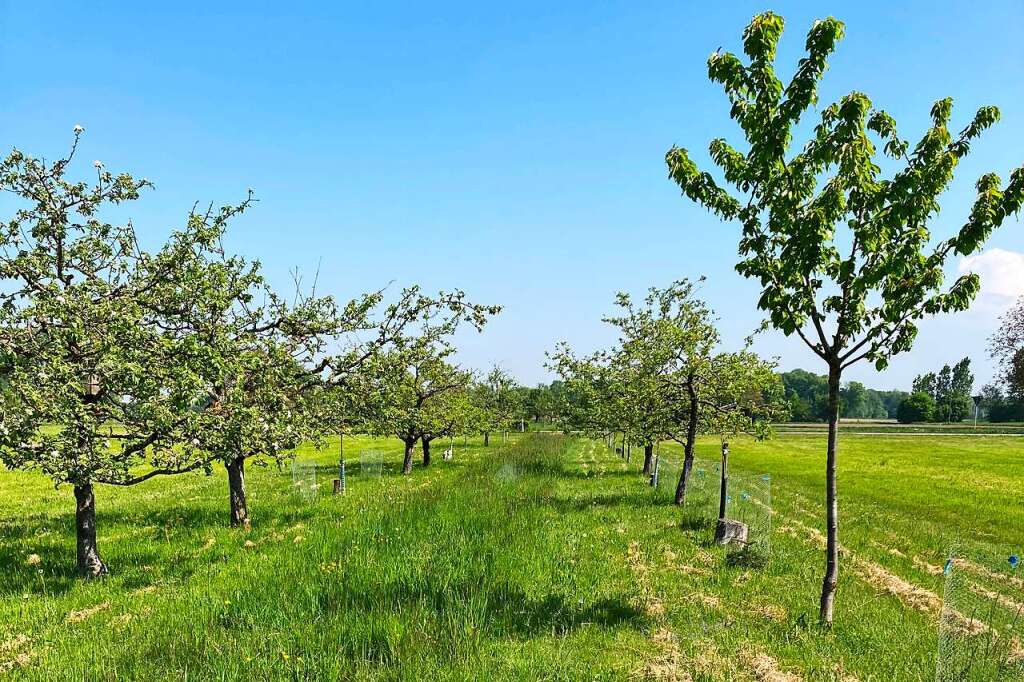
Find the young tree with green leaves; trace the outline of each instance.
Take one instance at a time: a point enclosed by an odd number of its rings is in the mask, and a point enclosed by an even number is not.
[[[628,441],[643,448],[644,455],[641,473],[646,477],[652,475],[655,444],[664,438],[668,430],[669,406],[662,398],[657,368],[650,364],[651,358],[642,356],[642,349],[637,345],[623,344],[608,354],[608,363],[614,391],[618,398],[619,410]]]
[[[565,416],[570,427],[595,438],[605,438],[617,432],[621,433],[622,452],[624,456],[634,444],[644,448],[645,455],[642,473],[649,476],[653,460],[654,444],[663,437],[666,414],[666,409],[658,397],[657,379],[644,364],[636,345],[628,353],[621,344],[610,350],[603,350],[579,359],[565,343],[561,343],[549,357],[548,367],[560,375],[566,388]]]
[[[657,377],[655,397],[663,407],[663,436],[683,444],[684,461],[676,487],[674,501],[677,505],[684,504],[694,460],[696,441],[701,428],[701,401],[713,386],[712,357],[721,337],[715,325],[714,312],[695,295],[702,278],[694,282],[685,279],[674,282],[664,289],[651,288],[642,307],[636,306],[626,297],[620,297],[619,303],[626,313],[615,322],[620,328],[624,349],[632,347],[632,354],[645,358],[646,365],[657,368],[652,373]]]
[[[588,385],[595,396],[592,401],[591,420],[599,427],[590,432],[618,429],[629,434],[629,439],[644,448],[644,475],[651,474],[655,444],[668,437],[684,444],[684,466],[676,489],[676,504],[685,500],[686,485],[694,459],[694,449],[699,427],[700,399],[708,389],[713,351],[719,340],[712,311],[695,295],[701,281],[679,280],[663,289],[651,287],[642,303],[636,303],[628,293],[618,293],[615,303],[620,313],[602,318],[617,329],[619,343],[612,349],[578,362],[564,346],[554,355],[555,367],[568,383],[574,380]]]
[[[440,294],[437,299],[440,304],[424,306],[417,315],[408,319],[395,333],[387,334],[388,342],[380,345],[380,350],[366,356],[370,363],[363,375],[369,378],[370,390],[378,396],[366,419],[374,433],[395,434],[404,444],[403,474],[411,474],[413,453],[417,441],[424,444],[424,465],[430,465],[430,441],[437,437],[451,434],[470,417],[463,402],[450,407],[458,407],[457,414],[445,414],[445,401],[454,398],[453,394],[466,392],[473,379],[472,373],[461,369],[449,361],[455,350],[450,339],[462,324],[468,324],[479,332],[491,317],[501,312],[500,306],[473,304],[466,301],[462,291],[452,294]]]
[[[559,406],[553,410],[564,429],[578,431],[590,436],[603,438],[614,432],[625,432],[625,425],[620,403],[621,391],[617,386],[611,370],[602,356],[598,354],[583,358],[577,356],[565,342],[560,342],[554,351],[547,353],[546,367],[559,375],[561,379],[556,382],[560,387],[558,396]]]
[[[485,418],[474,401],[472,393],[472,373],[467,373],[467,383],[458,389],[444,393],[430,402],[421,419],[424,426],[420,438],[422,453],[422,462],[424,467],[430,466],[432,460],[431,445],[435,440],[448,438],[453,440],[456,435],[467,435],[479,431]]]
[[[294,448],[306,441],[320,439],[332,423],[324,384],[311,368],[332,338],[356,325],[372,302],[372,298],[362,301],[359,314],[337,310],[332,298],[297,295],[295,303],[287,303],[267,286],[256,264],[221,254],[221,258],[197,260],[192,281],[202,283],[202,290],[223,292],[218,298],[204,301],[202,306],[185,305],[165,323],[203,354],[206,362],[201,371],[206,383],[194,399],[195,411],[183,425],[183,449],[224,465],[228,475],[229,520],[233,527],[250,528],[250,520],[245,479],[246,464],[251,460],[261,464],[289,459]],[[191,292],[191,301],[200,300],[197,292]]]
[[[453,334],[460,324],[469,324],[479,331],[489,317],[500,312],[500,306],[484,306],[467,301],[464,291],[440,292],[435,296],[426,296],[417,285],[402,290],[398,298],[376,313],[383,300],[383,290],[367,296],[369,305],[362,305],[354,299],[346,308],[347,331],[369,331],[368,340],[351,344],[343,351],[327,357],[315,366],[314,370],[328,390],[329,396],[326,402],[334,416],[331,422],[341,435],[342,445],[339,449],[339,473],[344,464],[343,436],[357,426],[370,431],[380,428],[398,389],[404,379],[404,370],[398,358],[410,360],[422,356],[435,343]],[[470,413],[462,413],[458,418],[463,425],[470,418]],[[429,439],[425,444],[425,458],[429,461]]]
[[[748,434],[760,440],[770,436],[772,422],[785,417],[786,405],[782,383],[776,371],[777,363],[763,360],[748,350],[739,352],[718,354],[712,358],[708,372],[708,389],[700,398],[700,419],[703,432],[718,435],[721,445],[719,523],[716,535],[720,540],[726,519],[730,438],[740,434]]]
[[[747,63],[730,52],[714,52],[708,60],[709,79],[722,85],[731,103],[730,114],[745,134],[746,150],[740,151],[719,138],[710,144],[710,157],[739,193],[731,194],[709,173],[700,171],[685,149],[673,146],[666,155],[669,174],[687,196],[723,218],[742,224],[738,272],[762,283],[759,307],[769,313],[767,322],[787,335],[797,334],[829,368],[829,432],[826,456],[827,563],[820,602],[820,622],[831,625],[839,569],[838,502],[836,479],[840,383],[843,371],[860,360],[869,360],[882,370],[893,356],[910,349],[917,332],[916,321],[928,315],[965,310],[979,290],[979,277],[968,273],[945,289],[943,268],[949,256],[974,254],[1007,216],[1019,210],[1024,193],[1024,169],[1017,167],[1004,187],[993,172],[978,179],[976,201],[964,225],[951,237],[933,245],[928,225],[939,209],[938,198],[950,183],[955,168],[982,132],[999,120],[998,108],[981,107],[969,124],[955,137],[948,129],[953,101],[942,99],[931,108],[932,124],[915,147],[898,136],[894,119],[857,91],[824,108],[813,135],[800,152],[790,154],[794,133],[804,112],[817,101],[817,88],[831,54],[844,33],[844,25],[833,17],[814,23],[807,36],[805,53],[788,85],[775,74],[776,49],[783,30],[783,18],[769,12],[756,16],[742,34]],[[904,167],[885,178],[876,160],[878,142],[885,156]]]
[[[489,446],[489,437],[491,432],[508,432],[519,421],[522,405],[520,388],[514,378],[498,366],[494,366],[484,379],[474,386],[473,397],[479,411],[480,425],[484,438],[484,447]]]
[[[379,430],[392,433],[404,443],[403,475],[412,473],[414,449],[418,443],[423,443],[423,463],[425,467],[431,464],[430,442],[437,437],[454,433],[460,422],[454,403],[465,399],[473,378],[473,374],[447,361],[455,350],[447,344],[439,344],[433,347],[418,348],[415,353],[395,351],[385,360],[397,374],[396,380],[387,380],[388,405],[378,418]]]
[[[713,312],[695,295],[702,279],[696,281],[680,280],[663,289],[651,287],[641,305],[634,303],[628,294],[619,294],[615,303],[622,311],[619,316],[606,317],[605,321],[617,327],[620,338],[619,348],[613,353],[617,364],[632,372],[635,378],[628,386],[634,394],[630,403],[636,411],[632,420],[636,433],[644,435],[645,473],[649,473],[654,443],[669,437],[684,445],[684,464],[676,487],[675,504],[683,504],[694,457],[694,450],[699,427],[700,397],[708,388],[710,361],[720,337],[715,325]]]

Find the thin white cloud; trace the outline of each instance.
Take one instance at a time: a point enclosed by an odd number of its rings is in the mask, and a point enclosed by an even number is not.
[[[1007,305],[1024,294],[1024,253],[997,248],[992,248],[979,254],[961,259],[958,268],[960,274],[971,272],[978,274],[981,279],[981,295],[990,299],[991,303]]]

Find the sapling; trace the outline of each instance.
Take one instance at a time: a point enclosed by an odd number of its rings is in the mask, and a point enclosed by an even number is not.
[[[914,147],[898,135],[894,118],[874,106],[865,93],[855,91],[820,109],[820,120],[801,151],[790,152],[802,116],[817,99],[817,90],[829,57],[844,34],[844,25],[832,17],[814,23],[807,35],[805,53],[787,85],[776,76],[774,64],[784,19],[769,12],[755,16],[742,35],[746,64],[732,52],[715,51],[707,60],[709,79],[722,85],[731,104],[730,115],[745,133],[746,149],[741,151],[720,138],[710,142],[709,155],[738,193],[731,194],[709,173],[701,171],[685,149],[673,146],[666,155],[669,174],[685,195],[725,219],[742,224],[737,271],[760,282],[762,292],[757,305],[769,315],[766,323],[788,335],[795,334],[828,366],[828,440],[825,459],[826,563],[819,608],[820,622],[831,626],[839,568],[837,468],[840,385],[844,370],[864,359],[884,370],[892,357],[910,349],[917,333],[917,321],[928,315],[966,310],[979,290],[979,276],[966,273],[945,289],[944,268],[950,255],[966,256],[978,251],[994,229],[1019,210],[1024,193],[1024,168],[1016,168],[1005,186],[994,172],[983,175],[976,183],[977,197],[966,221],[953,236],[934,243],[928,226],[939,211],[938,197],[949,185],[958,162],[967,155],[974,141],[1000,118],[997,107],[983,106],[957,135],[949,131],[953,100],[941,99],[931,107],[931,125]],[[903,166],[885,178],[877,158],[882,155]]]

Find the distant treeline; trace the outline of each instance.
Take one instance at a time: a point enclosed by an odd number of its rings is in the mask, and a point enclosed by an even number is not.
[[[781,373],[786,399],[789,405],[790,421],[801,422],[826,421],[828,412],[827,399],[828,392],[827,377],[799,369]],[[904,391],[879,391],[865,387],[861,382],[849,381],[841,388],[840,397],[841,401],[840,414],[845,419],[896,419],[900,403],[909,395]]]
[[[968,362],[965,358],[953,366],[946,365],[938,372],[921,375],[915,378],[911,391],[893,390],[882,391],[869,388],[857,381],[846,382],[841,389],[841,416],[846,419],[895,419],[905,423],[928,422],[956,422],[972,418],[974,413],[972,396],[973,381]],[[780,373],[791,422],[824,422],[827,417],[827,377],[800,369]],[[564,406],[573,401],[563,381],[556,380],[549,384],[541,384],[533,388],[520,388],[524,417],[527,421],[557,424],[563,422]],[[982,419],[998,423],[1024,421],[1024,400],[1015,397],[993,385],[982,387],[979,415]]]
[[[530,422],[559,423],[565,411],[564,407],[568,402],[568,397],[564,383],[558,379],[548,384],[540,384],[534,388],[523,387],[519,388],[521,393],[520,400],[524,418]]]
[[[991,422],[1024,422],[1024,399],[1005,395],[998,386],[988,385],[981,390],[982,399],[981,408],[984,418]]]
[[[799,369],[780,374],[784,386],[785,398],[789,408],[789,422],[825,421],[827,417],[827,377]],[[900,404],[909,394],[903,391],[879,391],[865,387],[861,382],[852,381],[845,384],[841,391],[841,413],[844,418],[857,419],[878,419],[895,418]],[[560,422],[562,407],[571,399],[563,382],[557,380],[547,385],[541,384],[534,388],[523,388],[522,403],[528,420],[536,422]]]

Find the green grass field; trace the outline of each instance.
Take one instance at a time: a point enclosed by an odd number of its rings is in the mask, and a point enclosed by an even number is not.
[[[343,498],[328,495],[336,464],[333,450],[299,452],[300,460],[316,459],[320,493],[312,502],[293,492],[291,470],[250,467],[249,486],[252,532],[229,530],[225,476],[186,476],[98,493],[100,548],[113,573],[106,579],[86,584],[73,578],[72,496],[36,474],[0,472],[0,675],[30,680],[389,679],[934,680],[945,558],[954,542],[969,556],[996,559],[1024,548],[1024,441],[1014,437],[965,438],[845,435],[840,454],[841,536],[845,554],[833,631],[815,625],[821,574],[823,436],[783,435],[765,444],[739,439],[732,447],[732,471],[772,477],[771,556],[767,565],[747,563],[709,543],[708,523],[671,505],[667,486],[653,490],[639,477],[637,450],[629,466],[601,443],[550,436],[515,435],[507,446],[457,448],[454,460],[399,476],[399,441],[346,439],[350,489]],[[359,475],[360,449],[383,449],[386,463],[381,478]],[[701,467],[714,462],[718,444],[710,439],[700,444]],[[662,446],[665,478],[679,449]],[[986,578],[981,560],[965,564],[982,583]]]
[[[903,424],[890,420],[852,420],[841,423],[841,433],[873,433],[914,435],[925,434],[958,435],[966,436],[989,435],[1017,435],[1024,436],[1024,424],[1013,422],[1000,423],[980,422],[976,424],[969,421],[954,423],[925,423]],[[801,433],[824,433],[827,429],[826,423],[783,423],[776,426],[776,432],[781,435]]]

